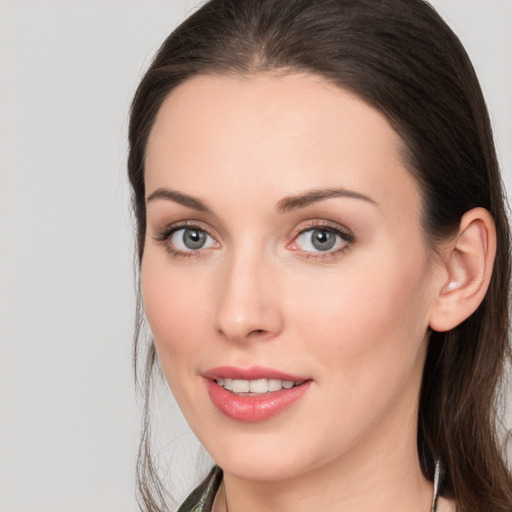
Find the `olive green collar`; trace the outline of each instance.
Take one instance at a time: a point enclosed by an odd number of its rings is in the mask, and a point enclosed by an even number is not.
[[[178,512],[211,512],[216,495],[222,481],[223,476],[223,472],[218,466],[214,466],[208,475],[203,481],[187,498],[183,503],[178,510]]]

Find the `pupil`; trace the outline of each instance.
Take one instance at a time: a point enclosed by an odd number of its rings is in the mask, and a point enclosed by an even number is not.
[[[206,240],[206,236],[205,232],[198,230],[193,229],[189,229],[184,231],[183,237],[183,241],[186,247],[190,249],[198,249],[202,248]]]
[[[336,239],[335,235],[329,231],[323,230],[315,230],[312,235],[312,244],[317,250],[324,251],[328,250],[334,247]]]

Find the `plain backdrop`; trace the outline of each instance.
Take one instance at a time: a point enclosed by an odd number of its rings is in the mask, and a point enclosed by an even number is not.
[[[129,194],[125,176],[127,115],[130,99],[149,59],[168,33],[198,2],[183,0],[86,0],[0,0],[0,512],[135,512],[134,472],[140,415],[134,391],[131,363],[131,343],[134,309],[132,221],[129,212]],[[507,188],[512,191],[512,0],[438,0],[433,2],[463,41],[478,71],[491,113]],[[162,449],[165,456],[174,454],[171,470],[175,474],[173,492],[179,500],[196,482],[196,443],[167,393],[162,392],[162,418],[158,424],[167,437]]]

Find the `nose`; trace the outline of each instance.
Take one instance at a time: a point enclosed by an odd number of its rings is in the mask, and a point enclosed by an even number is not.
[[[259,255],[240,254],[232,257],[230,262],[226,262],[225,271],[219,274],[219,294],[215,312],[216,331],[226,338],[232,341],[241,342],[252,340],[268,340],[276,337],[281,331],[283,327],[283,316],[276,285],[278,269],[272,268],[271,264]]]

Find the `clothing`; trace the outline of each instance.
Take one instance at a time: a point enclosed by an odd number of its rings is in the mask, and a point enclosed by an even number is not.
[[[187,498],[183,503],[178,510],[178,512],[211,512],[216,495],[222,481],[223,476],[223,472],[218,466],[214,466],[206,478]]]

